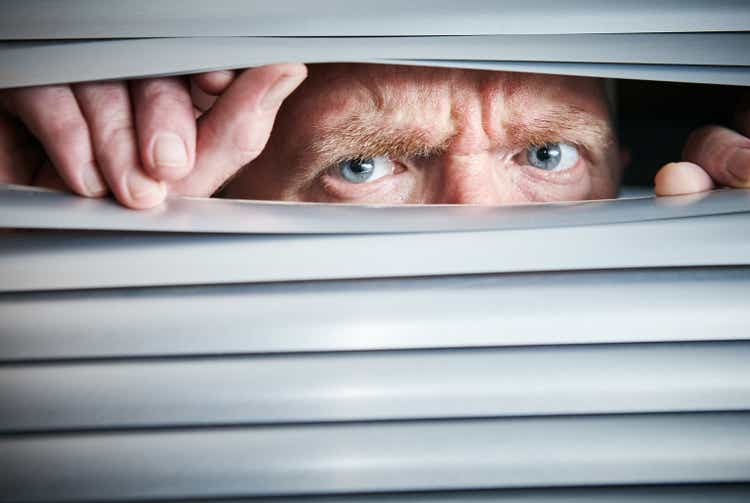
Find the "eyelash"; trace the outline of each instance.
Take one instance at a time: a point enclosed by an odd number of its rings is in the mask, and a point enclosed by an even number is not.
[[[402,163],[392,160],[395,164],[394,173],[384,176],[373,181],[358,184],[347,181],[337,171],[342,163],[352,160],[360,159],[364,156],[351,156],[351,157],[334,163],[323,169],[316,178],[318,185],[328,194],[338,200],[355,200],[367,197],[383,187],[387,183],[392,182],[394,177],[408,170]]]

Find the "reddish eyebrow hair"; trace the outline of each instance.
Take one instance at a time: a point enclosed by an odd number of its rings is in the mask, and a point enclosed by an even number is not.
[[[351,116],[337,126],[317,126],[315,138],[306,148],[305,156],[316,160],[318,164],[330,166],[342,161],[357,158],[367,158],[387,155],[401,159],[427,157],[440,154],[448,149],[455,134],[455,127],[438,130],[428,124],[417,126],[395,127],[384,119],[380,112],[375,112]],[[502,126],[509,140],[504,146],[516,149],[552,142],[564,141],[585,148],[595,159],[613,142],[613,134],[609,121],[583,109],[565,104],[548,107],[541,111],[528,114],[516,112],[503,122]]]
[[[354,158],[367,158],[388,155],[399,158],[411,158],[426,157],[440,153],[448,147],[455,130],[451,127],[448,131],[439,131],[427,125],[423,127],[415,126],[397,127],[387,121],[380,112],[375,111],[371,113],[352,115],[340,124],[335,126],[317,127],[316,137],[308,146],[306,150],[316,158],[326,160],[329,165]]]
[[[566,104],[559,104],[548,107],[537,113],[524,114],[516,112],[502,124],[510,140],[510,147],[521,148],[531,145],[540,145],[550,142],[568,142],[584,148],[594,155],[604,150],[614,142],[613,130],[610,121],[581,108]]]

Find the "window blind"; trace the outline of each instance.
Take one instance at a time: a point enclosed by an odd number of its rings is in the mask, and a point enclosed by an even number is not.
[[[134,213],[102,200],[87,200],[55,192],[0,186],[0,227],[19,231],[0,233],[0,501],[267,501],[739,502],[750,496],[750,391],[747,293],[750,286],[750,191],[720,190],[699,196],[658,199],[649,196],[603,201],[507,207],[358,207],[173,198],[156,210]],[[71,81],[179,74],[284,61],[360,61],[737,85],[749,85],[750,6],[744,1],[560,2],[353,2],[297,2],[9,1],[0,18],[0,88]]]
[[[6,39],[144,38],[158,37],[255,36],[370,36],[512,34],[729,32],[747,30],[750,8],[744,0],[717,0],[708,5],[702,0],[654,0],[647,2],[636,0],[579,0],[563,3],[552,0],[541,0],[531,3],[520,0],[468,0],[458,4],[448,0],[414,0],[406,4],[398,0],[382,0],[376,3],[366,1],[322,0],[312,3],[289,0],[270,2],[259,0],[217,0],[209,4],[196,0],[130,0],[124,3],[116,0],[7,0],[0,30]]]

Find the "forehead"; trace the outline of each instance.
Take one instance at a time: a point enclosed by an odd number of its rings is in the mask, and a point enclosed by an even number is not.
[[[310,76],[293,96],[304,103],[296,103],[318,113],[327,111],[333,115],[340,115],[348,111],[359,113],[370,110],[398,115],[406,107],[423,111],[426,116],[442,112],[445,107],[459,108],[474,101],[492,104],[508,111],[563,102],[598,114],[606,112],[602,80],[593,78],[461,69],[369,64],[310,64]]]
[[[569,129],[577,124],[585,131],[589,123],[607,123],[609,116],[600,79],[459,69],[367,64],[310,64],[309,77],[285,103],[274,127],[277,132],[277,146],[284,155],[308,162],[318,154],[364,155],[360,150],[375,150],[396,153],[402,150],[392,143],[395,138],[400,144],[409,139],[424,147],[409,150],[423,152],[448,146],[457,153],[476,149],[481,145],[512,145],[528,140],[528,124],[548,125],[544,135],[546,141],[555,141],[561,127]],[[384,147],[367,149],[363,145]],[[567,116],[571,110],[576,111],[574,116]]]

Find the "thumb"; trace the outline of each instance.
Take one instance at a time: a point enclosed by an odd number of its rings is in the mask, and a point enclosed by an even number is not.
[[[195,169],[188,176],[170,185],[170,192],[184,195],[201,196],[210,196],[245,165],[257,157],[266,145],[277,113],[281,104],[306,77],[307,69],[303,64],[276,64],[246,70],[237,76],[226,91],[220,96],[211,109],[198,120]]]

